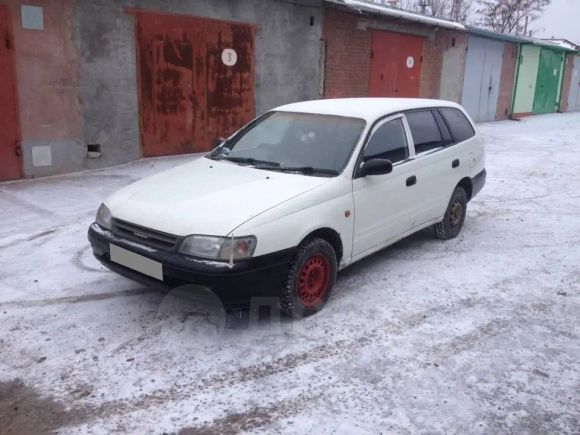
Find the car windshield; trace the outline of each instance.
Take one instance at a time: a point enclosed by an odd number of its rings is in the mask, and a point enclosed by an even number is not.
[[[289,172],[297,172],[313,175],[337,175],[344,169],[361,134],[366,122],[361,119],[327,115],[274,111],[266,114],[242,130],[211,153],[208,157],[217,160],[229,160],[238,164],[246,164],[262,169]]]

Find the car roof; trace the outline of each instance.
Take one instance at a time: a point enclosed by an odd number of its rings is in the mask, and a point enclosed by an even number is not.
[[[452,107],[462,109],[457,103],[443,100],[422,99],[416,98],[340,98],[336,99],[324,99],[300,102],[280,106],[272,110],[280,111],[308,113],[360,118],[364,119],[368,122],[371,122],[383,116],[402,111],[416,109],[436,107]]]

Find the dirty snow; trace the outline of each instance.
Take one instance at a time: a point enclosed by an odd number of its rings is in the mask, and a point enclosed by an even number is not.
[[[488,185],[470,205],[463,234],[453,241],[438,242],[426,230],[348,268],[340,275],[332,300],[320,314],[296,323],[255,321],[249,312],[226,316],[208,295],[192,302],[188,292],[157,293],[106,270],[92,257],[85,233],[102,198],[129,182],[196,157],[146,160],[114,168],[43,179],[0,184],[0,433],[107,433],[113,431],[140,433],[184,432],[349,433],[580,433],[580,113],[554,115],[479,125],[487,146]]]

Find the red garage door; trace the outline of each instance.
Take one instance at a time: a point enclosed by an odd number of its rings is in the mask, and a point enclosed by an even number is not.
[[[419,93],[423,39],[419,37],[374,30],[372,36],[371,69],[369,85],[369,95],[373,97],[418,97]]]
[[[139,12],[138,19],[141,137],[144,156],[155,156],[206,151],[212,148],[217,137],[230,135],[254,117],[254,28],[249,25],[170,15]]]
[[[0,5],[0,181],[21,178],[22,174],[19,140],[19,118],[17,102],[13,38],[9,11],[6,6]]]

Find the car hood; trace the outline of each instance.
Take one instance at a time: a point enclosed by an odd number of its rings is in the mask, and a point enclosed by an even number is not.
[[[105,201],[111,212],[112,216],[144,227],[180,236],[199,234],[226,236],[238,226],[261,213],[305,192],[313,189],[329,180],[328,178],[292,174],[261,170],[224,161],[215,161],[205,158],[200,158],[190,162],[133,183],[118,191]]]

